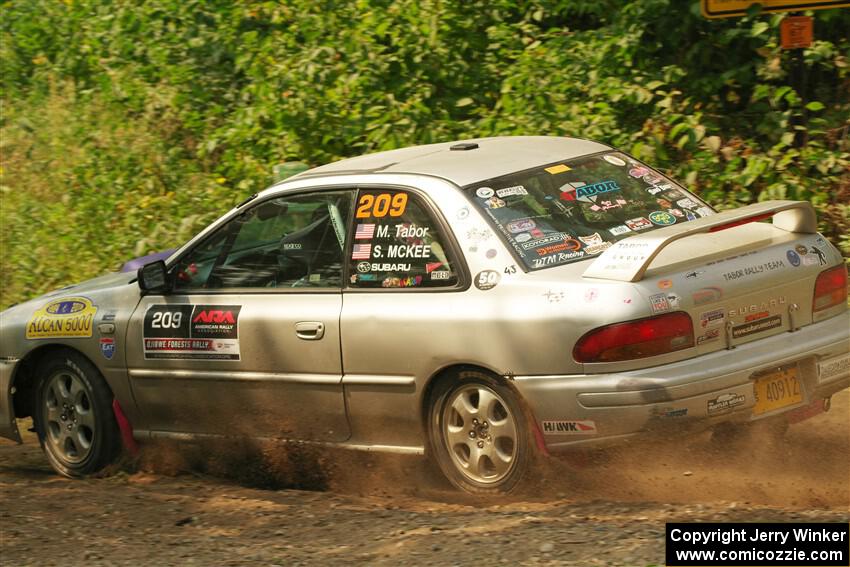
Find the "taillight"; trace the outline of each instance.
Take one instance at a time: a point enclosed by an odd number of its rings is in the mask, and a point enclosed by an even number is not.
[[[610,362],[637,359],[654,356],[688,348],[694,346],[693,324],[690,316],[682,311],[642,319],[609,325],[592,330],[581,337],[573,349],[573,358],[580,363]]]
[[[812,309],[815,312],[829,308],[839,304],[846,303],[848,295],[847,286],[847,269],[843,264],[824,271],[817,277],[814,290]]]

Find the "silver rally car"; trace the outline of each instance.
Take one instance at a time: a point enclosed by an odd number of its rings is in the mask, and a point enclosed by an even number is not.
[[[136,273],[113,273],[13,306],[0,314],[0,435],[20,441],[15,419],[31,416],[48,460],[59,473],[74,477],[94,473],[116,458],[124,442],[154,438],[245,437],[293,439],[358,449],[430,455],[454,485],[471,492],[508,491],[529,471],[534,456],[573,446],[620,442],[638,436],[810,414],[827,407],[829,396],[850,385],[850,316],[847,309],[847,271],[838,251],[817,232],[814,210],[807,202],[771,201],[719,213],[677,183],[622,152],[596,142],[556,137],[501,137],[414,147],[348,159],[304,172],[242,202],[163,261],[148,263]]]

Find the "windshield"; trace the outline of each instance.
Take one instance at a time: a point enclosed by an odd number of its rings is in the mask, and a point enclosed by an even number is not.
[[[618,152],[607,152],[565,161],[477,183],[466,188],[475,202],[529,270],[534,270],[574,262],[596,256],[617,241],[639,232],[644,232],[714,214],[711,208],[695,196],[657,172],[626,155]]]

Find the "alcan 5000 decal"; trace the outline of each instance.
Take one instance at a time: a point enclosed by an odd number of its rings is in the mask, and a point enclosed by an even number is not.
[[[26,327],[26,338],[31,339],[91,337],[94,317],[98,308],[86,297],[70,297],[51,301],[33,313]]]
[[[171,359],[240,360],[240,351],[238,333],[238,319],[241,307],[237,305],[170,305],[159,304],[150,306],[145,315],[143,341],[145,359]]]

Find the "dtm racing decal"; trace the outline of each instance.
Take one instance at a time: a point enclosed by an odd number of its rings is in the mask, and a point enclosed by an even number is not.
[[[93,320],[98,308],[87,297],[70,297],[51,301],[33,313],[26,327],[26,339],[63,338],[87,338],[92,336]]]
[[[187,359],[210,360],[240,360],[240,350],[238,334],[238,321],[241,305],[170,305],[159,304],[150,306],[145,315],[143,341],[145,359]]]

